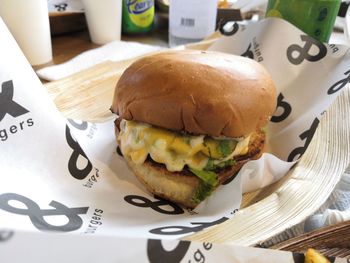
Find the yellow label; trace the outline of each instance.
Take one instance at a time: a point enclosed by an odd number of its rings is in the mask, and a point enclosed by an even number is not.
[[[154,14],[154,1],[152,0],[127,0],[127,8],[130,20],[136,25],[140,27],[146,27],[150,26],[153,22]]]

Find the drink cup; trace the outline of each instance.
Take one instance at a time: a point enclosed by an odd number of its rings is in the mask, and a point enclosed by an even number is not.
[[[46,63],[52,60],[52,50],[49,21],[47,0],[0,0],[0,17],[2,18],[19,45],[31,65],[38,65]]]
[[[94,44],[104,44],[116,40],[120,40],[121,36],[122,7],[122,0],[83,0],[84,9],[91,40]]]

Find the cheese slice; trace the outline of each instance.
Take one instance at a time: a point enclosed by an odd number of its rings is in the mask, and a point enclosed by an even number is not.
[[[123,155],[128,156],[135,164],[142,164],[146,159],[148,155],[156,162],[164,164],[169,172],[182,171],[185,165],[193,169],[202,170],[207,165],[209,158],[214,160],[216,164],[230,159],[238,155],[242,155],[248,152],[249,136],[243,139],[230,139],[237,140],[235,149],[227,156],[223,156],[218,149],[218,145],[220,144],[220,140],[202,135],[195,136],[193,135],[186,135],[155,127],[144,123],[122,120],[120,126],[121,130],[118,137]]]

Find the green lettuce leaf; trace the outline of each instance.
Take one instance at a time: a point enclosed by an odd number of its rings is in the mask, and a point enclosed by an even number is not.
[[[207,197],[210,196],[218,184],[218,180],[217,175],[215,172],[209,171],[199,170],[191,168],[188,169],[194,174],[201,179],[200,183],[196,190],[195,197],[194,195],[193,200],[195,203],[199,203],[202,201]]]
[[[218,183],[217,175],[215,172],[209,171],[201,170],[190,168],[189,169],[190,171],[198,177],[204,182],[207,184],[214,186],[216,186]]]
[[[221,154],[225,157],[232,153],[234,150],[237,144],[237,141],[233,140],[221,140],[218,145],[218,149]]]
[[[215,170],[219,168],[223,168],[229,166],[234,165],[235,161],[232,159],[222,162],[218,164],[214,164],[214,160],[213,159],[209,159],[207,164],[204,170],[200,170],[191,168],[189,168],[190,171],[199,178],[201,179],[200,183],[196,190],[195,197],[194,195],[193,200],[195,203],[199,203],[211,195],[211,194],[214,190],[218,184],[218,175],[212,170]]]
[[[218,169],[223,168],[234,165],[235,163],[236,162],[232,159],[226,160],[228,161],[221,162],[217,164],[214,163],[214,159],[212,159],[210,158],[207,163],[207,164],[204,169],[204,170],[209,171],[214,171]]]
[[[198,204],[199,203],[205,199],[209,196],[210,196],[213,191],[214,191],[215,187],[211,185],[206,183],[203,181],[201,181],[198,187],[197,186],[196,192],[192,200],[196,203]]]

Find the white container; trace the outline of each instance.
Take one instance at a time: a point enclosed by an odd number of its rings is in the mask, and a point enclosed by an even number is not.
[[[38,65],[46,63],[52,60],[52,49],[50,31],[47,0],[0,0],[0,17],[2,18],[19,45],[31,65]]]
[[[91,41],[96,44],[105,44],[112,41],[116,40],[120,40],[121,36],[122,6],[122,0],[83,0],[84,9],[90,35]]]
[[[215,31],[217,10],[217,0],[170,0],[169,17],[169,43],[170,47],[199,41],[213,33]]]

